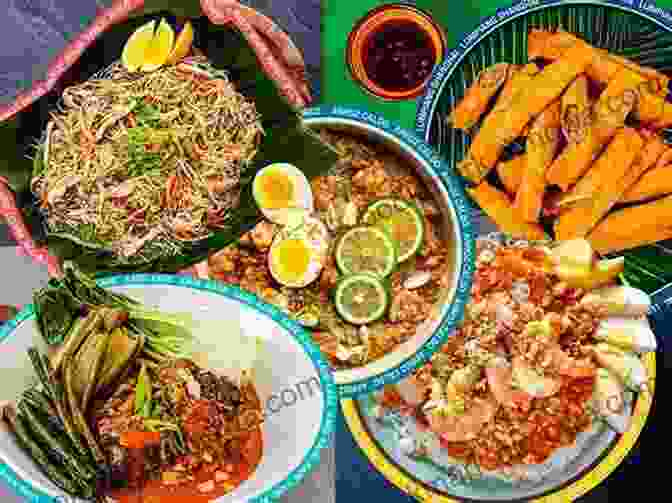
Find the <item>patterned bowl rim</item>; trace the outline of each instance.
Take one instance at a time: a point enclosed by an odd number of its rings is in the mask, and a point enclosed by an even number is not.
[[[374,132],[395,142],[405,150],[411,152],[421,160],[428,176],[448,194],[450,209],[454,216],[455,234],[460,242],[456,244],[458,270],[454,297],[449,306],[445,308],[436,330],[426,342],[414,350],[413,354],[398,365],[384,370],[375,375],[356,380],[344,379],[342,371],[334,371],[341,398],[350,398],[375,391],[390,383],[397,382],[405,377],[428,361],[431,356],[443,343],[460,320],[471,289],[472,278],[475,267],[475,238],[470,217],[472,210],[460,181],[451,173],[446,162],[427,144],[411,131],[374,113],[360,109],[341,106],[316,106],[303,111],[304,122],[308,127],[312,124],[344,123]]]
[[[635,445],[645,425],[651,410],[655,390],[656,368],[656,353],[648,353],[642,358],[649,378],[647,384],[646,393],[639,393],[633,410],[631,427],[624,435],[616,436],[611,443],[592,464],[571,477],[557,488],[548,489],[540,496],[527,500],[536,503],[562,503],[575,500],[598,485],[617,468]],[[341,406],[343,414],[355,441],[369,461],[390,481],[405,492],[423,501],[430,501],[438,503],[457,503],[459,500],[441,493],[418,479],[394,461],[383,445],[375,437],[366,423],[362,410],[361,401],[350,399],[341,399]],[[547,242],[530,242],[509,238],[499,231],[480,236],[478,238],[493,239],[514,246],[518,243],[544,246]],[[653,304],[660,304],[672,298],[672,283],[649,294]],[[471,497],[468,501],[480,501]]]
[[[672,14],[644,0],[521,0],[505,8],[498,9],[495,15],[483,19],[475,30],[465,35],[455,48],[448,52],[443,62],[435,68],[424,95],[419,99],[415,127],[416,134],[426,142],[430,141],[431,121],[444,88],[452,75],[459,67],[469,52],[490,34],[513,19],[544,9],[571,4],[593,5],[611,7],[641,16],[672,32]],[[458,503],[457,499],[439,493],[416,479],[392,460],[370,433],[362,417],[357,401],[346,397],[341,402],[342,411],[354,439],[371,463],[391,482],[406,493],[424,501],[431,501],[439,503]],[[575,500],[601,483],[618,467],[635,445],[645,425],[652,407],[653,389],[651,393],[639,394],[633,413],[633,422],[630,430],[621,436],[605,457],[576,481],[550,494],[533,500],[538,503],[562,503]],[[648,353],[643,360],[651,379],[655,384],[656,366],[656,353]]]
[[[198,279],[188,276],[165,274],[128,274],[104,277],[96,281],[102,287],[138,285],[157,285],[198,290],[219,295],[237,302],[269,318],[279,325],[300,344],[302,350],[309,358],[320,381],[323,409],[320,427],[313,444],[303,457],[301,462],[285,479],[252,499],[249,503],[272,503],[296,486],[319,464],[322,449],[328,446],[333,435],[338,411],[338,389],[331,374],[329,364],[306,330],[275,307],[260,300],[255,296],[236,287],[209,280]],[[41,503],[62,503],[66,501],[79,501],[69,496],[51,497],[17,474],[5,462],[0,462],[0,479],[6,483],[19,495],[30,501],[37,501]],[[17,316],[0,327],[0,345],[14,335],[15,329],[24,322],[33,320],[36,314],[32,304],[22,309]]]
[[[442,63],[436,66],[427,84],[424,95],[419,99],[415,123],[415,131],[424,141],[429,142],[431,129],[432,118],[444,89],[452,75],[460,66],[470,51],[489,35],[499,29],[505,24],[515,19],[537,11],[560,6],[573,5],[588,5],[609,7],[640,16],[652,22],[666,30],[672,32],[672,13],[646,0],[519,0],[504,8],[499,8],[494,15],[483,19],[475,30],[466,34],[452,50],[448,51]]]

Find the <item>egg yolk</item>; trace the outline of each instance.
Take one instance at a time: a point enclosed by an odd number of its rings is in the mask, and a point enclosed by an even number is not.
[[[280,209],[292,207],[294,200],[294,183],[285,173],[274,171],[276,172],[269,172],[264,174],[259,181],[259,186],[264,202],[264,206],[270,209]]]
[[[308,269],[311,259],[311,252],[303,241],[299,239],[288,239],[281,242],[274,251],[276,262],[282,271],[282,275],[289,281],[298,281],[302,279]]]

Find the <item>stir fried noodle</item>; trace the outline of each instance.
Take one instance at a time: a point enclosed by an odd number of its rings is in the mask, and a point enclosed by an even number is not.
[[[256,106],[235,90],[226,73],[210,67],[204,58],[199,57],[146,74],[129,74],[119,62],[87,81],[65,89],[57,112],[52,114],[43,139],[37,147],[37,162],[31,189],[39,199],[51,232],[65,232],[79,240],[109,249],[121,257],[141,256],[153,247],[162,254],[179,253],[181,242],[204,238],[215,228],[225,226],[231,210],[239,202],[241,177],[257,151],[263,131]]]

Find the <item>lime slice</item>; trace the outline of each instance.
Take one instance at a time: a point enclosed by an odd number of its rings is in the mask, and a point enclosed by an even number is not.
[[[398,250],[398,263],[404,262],[419,251],[424,239],[424,218],[422,213],[413,203],[397,198],[385,198],[370,204],[364,212],[360,221],[364,224],[385,229],[396,243]]]
[[[389,304],[389,292],[381,280],[371,274],[353,274],[340,280],[336,288],[334,300],[337,312],[346,321],[352,324],[361,325],[373,322],[384,316]]]
[[[337,266],[343,274],[350,274],[367,273],[383,278],[391,274],[397,263],[397,252],[395,243],[384,230],[376,227],[359,226],[351,229],[341,236],[336,246],[335,255]]]

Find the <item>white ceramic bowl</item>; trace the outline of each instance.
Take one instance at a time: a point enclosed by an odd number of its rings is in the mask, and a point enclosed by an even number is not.
[[[244,334],[264,338],[264,350],[254,370],[257,390],[265,406],[266,420],[263,426],[264,451],[261,462],[251,477],[230,494],[217,499],[217,503],[264,502],[273,500],[295,485],[318,463],[321,449],[329,443],[334,426],[337,407],[337,391],[326,361],[305,331],[275,308],[261,302],[254,296],[235,288],[210,281],[198,280],[187,276],[142,274],[110,277],[99,280],[99,284],[116,292],[125,293],[149,306],[169,312],[189,312],[197,320],[222,320],[222,344],[226,345],[226,327],[228,322],[232,330],[242,326]],[[45,346],[37,331],[32,307],[28,307],[0,329],[0,400],[14,400],[36,379],[26,353],[30,345]],[[73,502],[48,480],[25,453],[17,445],[13,436],[3,423],[0,433],[0,457],[6,464],[0,464],[0,477],[20,495],[31,501]]]

